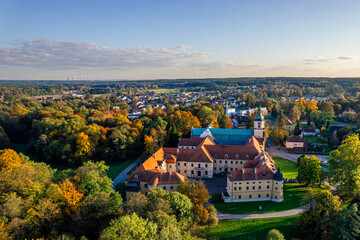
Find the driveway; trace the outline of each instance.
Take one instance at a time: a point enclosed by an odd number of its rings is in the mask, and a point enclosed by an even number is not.
[[[141,162],[142,156],[141,154],[133,163],[132,163],[117,176],[113,181],[113,187],[115,190],[116,185],[120,183],[124,183],[126,178],[130,175],[127,175],[128,172],[139,163]]]
[[[212,195],[215,193],[219,193],[225,189],[227,185],[226,175],[222,175],[224,176],[216,177],[216,176],[212,178],[208,178],[202,179],[204,182],[208,190],[210,195]]]
[[[299,214],[305,211],[308,207],[306,204],[305,206],[301,206],[301,207],[286,211],[269,213],[248,214],[224,214],[218,211],[217,214],[218,219],[221,220],[225,220],[244,219],[251,219],[270,218],[274,218],[291,216]]]

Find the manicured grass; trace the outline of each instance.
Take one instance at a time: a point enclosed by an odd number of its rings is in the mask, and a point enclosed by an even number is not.
[[[230,220],[220,221],[218,225],[212,228],[207,229],[206,236],[207,239],[229,239],[240,240],[245,239],[264,240],[269,230],[275,228],[284,234],[286,239],[297,238],[296,222],[299,216],[298,214],[294,216],[278,218],[255,219],[237,220]]]
[[[321,138],[314,136],[316,137],[309,136],[305,136],[304,139],[307,140],[308,143],[322,143]]]
[[[213,203],[216,209],[223,213],[230,214],[248,214],[257,213],[274,212],[290,210],[299,207],[303,204],[302,200],[303,196],[307,193],[308,189],[306,186],[294,183],[284,183],[284,187],[283,191],[284,195],[284,201],[279,203],[270,201],[250,202],[243,202],[227,203],[221,202]],[[259,210],[259,206],[262,206],[262,210]]]
[[[107,163],[107,164],[109,167],[107,174],[109,178],[113,179],[124,170],[133,162],[140,156],[134,156],[125,161],[120,161],[111,163]]]
[[[297,163],[294,162],[290,160],[279,158],[273,158],[274,162],[275,160],[276,171],[279,166],[280,168],[284,178],[290,178],[295,179],[297,176],[298,172],[298,168]]]

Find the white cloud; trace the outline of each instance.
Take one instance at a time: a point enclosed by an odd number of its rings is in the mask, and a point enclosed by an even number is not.
[[[190,51],[190,47],[184,45],[171,47],[146,47],[124,48],[110,48],[93,43],[83,42],[62,41],[51,39],[37,39],[32,41],[18,40],[15,48],[0,48],[0,65],[21,66],[33,67],[50,70],[54,70],[74,68],[100,68],[103,70],[120,70],[138,68],[164,68],[182,69],[195,68],[200,70],[205,69],[222,69],[238,65],[237,63],[214,61],[210,61],[208,53]]]

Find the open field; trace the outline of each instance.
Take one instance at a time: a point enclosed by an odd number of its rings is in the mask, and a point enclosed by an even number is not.
[[[159,89],[149,89],[149,91],[152,91],[158,94],[163,93],[173,93],[178,92],[181,90],[177,88],[173,89],[157,88]]]
[[[230,220],[220,221],[218,225],[212,228],[207,229],[206,236],[207,239],[229,239],[240,240],[245,239],[258,240],[264,240],[268,231],[274,228],[278,229],[279,231],[283,233],[286,239],[297,238],[297,233],[295,225],[299,215],[294,216],[278,218],[255,219],[239,220]]]

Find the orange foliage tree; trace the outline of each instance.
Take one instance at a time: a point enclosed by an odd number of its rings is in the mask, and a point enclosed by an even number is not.
[[[5,169],[11,170],[14,166],[17,166],[21,164],[22,162],[21,158],[17,153],[17,152],[11,149],[5,149],[0,155],[0,169],[1,171]]]
[[[64,212],[69,215],[74,212],[75,212],[81,208],[82,202],[83,194],[76,190],[76,188],[73,184],[73,183],[66,179],[63,183],[59,184],[58,189],[61,195],[63,201],[64,207]]]

